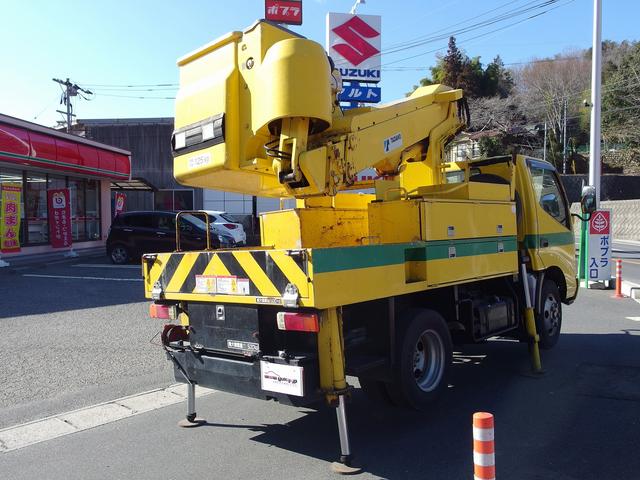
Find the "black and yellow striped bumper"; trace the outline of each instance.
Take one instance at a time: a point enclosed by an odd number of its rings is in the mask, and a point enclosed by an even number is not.
[[[308,299],[310,294],[307,256],[305,251],[290,252],[282,250],[237,250],[232,251],[177,252],[146,255],[143,261],[146,297],[152,298],[153,288],[161,289],[163,298],[167,299],[259,304],[280,304],[288,284],[296,286],[300,298]]]

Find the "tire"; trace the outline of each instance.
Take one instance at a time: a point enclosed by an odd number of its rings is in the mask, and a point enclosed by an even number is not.
[[[562,305],[558,287],[554,281],[550,279],[545,279],[542,288],[541,302],[536,317],[536,329],[540,339],[539,346],[543,349],[548,350],[554,347],[559,339],[562,322]]]
[[[408,311],[406,327],[401,342],[392,384],[387,384],[388,395],[395,404],[401,404],[416,410],[426,410],[447,388],[450,369],[452,362],[452,343],[451,336],[446,323],[440,314],[431,310],[424,309]]]
[[[128,250],[123,244],[117,244],[110,248],[109,257],[114,264],[118,265],[122,265],[128,263],[131,258],[131,256]]]
[[[385,407],[396,406],[395,402],[392,400],[387,391],[386,385],[383,381],[369,379],[361,377],[359,377],[359,382],[362,390],[373,406],[385,408]]]

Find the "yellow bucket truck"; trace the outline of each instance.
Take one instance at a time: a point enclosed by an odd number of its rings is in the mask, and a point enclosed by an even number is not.
[[[343,111],[336,97],[342,87],[339,72],[321,45],[268,21],[259,21],[244,31],[234,31],[179,59],[180,79],[173,138],[174,175],[181,184],[253,195],[295,199],[295,208],[265,213],[260,216],[261,247],[192,251],[178,251],[143,255],[144,286],[153,317],[170,319],[162,334],[163,344],[175,366],[176,378],[189,384],[188,414],[182,425],[196,425],[194,385],[295,405],[307,405],[323,400],[336,408],[341,451],[339,470],[348,472],[351,456],[344,399],[350,391],[346,375],[358,377],[363,390],[399,405],[423,410],[446,389],[452,357],[452,337],[463,343],[479,342],[498,335],[529,339],[535,368],[540,367],[537,347],[550,348],[558,341],[562,320],[561,303],[571,304],[578,292],[571,215],[559,176],[551,164],[520,155],[455,162],[444,161],[445,144],[468,124],[468,111],[462,91],[438,84],[419,88],[408,97],[376,108],[364,107]],[[379,179],[359,182],[357,173],[374,167]]]

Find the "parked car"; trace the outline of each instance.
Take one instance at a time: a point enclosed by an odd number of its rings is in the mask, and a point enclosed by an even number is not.
[[[107,239],[107,254],[114,264],[122,264],[139,259],[144,253],[169,252],[176,250],[176,213],[164,211],[133,211],[120,214],[113,220]],[[206,225],[203,219],[190,214],[186,214],[180,217],[180,245],[182,250],[198,250],[206,248]],[[231,237],[215,234],[211,236],[211,246],[215,248],[230,245],[235,241]]]
[[[229,246],[239,246],[246,245],[246,234],[243,225],[239,223],[225,212],[208,210],[201,210],[210,215],[210,225],[212,225],[213,230],[216,234],[231,237],[233,240],[233,244]]]

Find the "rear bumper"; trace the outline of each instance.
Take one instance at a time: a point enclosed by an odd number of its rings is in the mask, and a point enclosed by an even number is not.
[[[199,354],[189,350],[176,350],[171,353],[184,369],[190,380],[201,386],[230,393],[266,400],[272,399],[284,404],[296,406],[304,406],[319,402],[324,398],[319,386],[319,375],[317,358],[301,357],[287,361],[275,357],[269,357],[268,360],[275,363],[287,363],[303,367],[304,395],[303,397],[262,390],[260,362],[256,360],[239,360],[207,354]],[[174,365],[174,373],[177,381],[186,382],[185,378]]]

